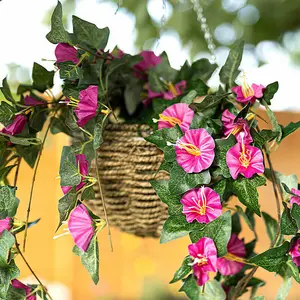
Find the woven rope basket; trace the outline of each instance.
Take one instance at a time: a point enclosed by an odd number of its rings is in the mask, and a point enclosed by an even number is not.
[[[167,208],[165,204],[161,202],[148,181],[152,179],[168,179],[168,175],[163,172],[156,173],[163,160],[163,153],[152,144],[144,140],[142,136],[147,136],[150,132],[150,127],[145,125],[109,124],[106,128],[104,135],[104,141],[98,152],[98,163],[102,189],[109,219],[111,225],[118,227],[120,230],[143,237],[159,237],[163,224],[167,217]],[[94,212],[103,216],[103,210],[98,185],[94,185],[96,195],[96,199],[89,202]],[[95,165],[92,168],[92,174],[95,175]]]

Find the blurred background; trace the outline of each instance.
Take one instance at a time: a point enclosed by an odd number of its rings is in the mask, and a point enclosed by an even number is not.
[[[49,137],[39,173],[33,205],[32,218],[42,217],[40,224],[29,231],[29,242],[26,255],[35,271],[46,281],[55,300],[110,299],[184,299],[184,295],[179,294],[180,282],[171,286],[168,283],[186,255],[188,238],[161,245],[154,239],[143,239],[113,230],[114,253],[110,253],[108,241],[105,231],[100,236],[100,283],[95,287],[77,258],[71,254],[73,242],[70,237],[64,237],[54,241],[52,238],[57,224],[57,201],[62,195],[56,176],[58,171],[61,148],[68,141],[64,135]],[[300,103],[297,88],[300,78],[300,0],[200,0],[209,26],[216,44],[216,56],[218,64],[222,64],[226,58],[230,47],[237,39],[242,38],[247,42],[242,67],[252,82],[265,85],[277,80],[280,87],[271,107],[278,112],[279,122],[284,125],[300,120]],[[121,0],[117,1],[89,0],[64,0],[63,4],[66,27],[70,29],[71,14],[74,14],[95,24],[99,27],[109,26],[111,33],[107,49],[113,49],[116,45],[125,52],[133,54],[145,49],[153,49],[156,54],[166,51],[174,68],[178,68],[187,60],[191,61],[203,57],[210,57],[200,26],[188,0]],[[44,39],[50,28],[50,17],[57,0],[1,0],[0,5],[0,80],[8,75],[8,80],[15,89],[19,82],[25,83],[30,81],[31,71],[34,60],[52,70],[55,46]],[[286,174],[296,173],[300,177],[300,170],[294,168],[300,165],[300,158],[297,152],[300,145],[300,133],[296,133],[285,140],[273,156],[275,168]],[[22,200],[18,218],[24,219],[32,171],[24,164],[21,169],[18,197]],[[267,281],[267,285],[259,290],[258,295],[264,295],[267,300],[274,299],[282,279],[260,269],[257,276]],[[261,199],[262,209],[275,217],[270,186],[261,189]],[[257,224],[261,237],[257,247],[257,252],[264,251],[269,245],[263,222],[257,219]],[[295,283],[287,300],[300,299],[299,288]],[[23,280],[28,282],[32,280],[25,266],[20,262]],[[248,243],[253,237],[244,225],[243,235]],[[161,26],[164,18],[165,24]]]

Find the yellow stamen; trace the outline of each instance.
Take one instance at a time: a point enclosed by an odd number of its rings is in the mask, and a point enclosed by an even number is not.
[[[179,95],[179,94],[176,89],[177,88],[173,85],[174,84],[170,82],[168,85],[169,92],[170,91],[173,95],[175,97]]]
[[[103,114],[108,115],[110,113],[110,109],[102,109],[101,112]]]
[[[201,152],[199,148],[196,146],[192,144],[186,143],[184,143],[179,140],[176,144],[180,149],[184,149],[185,150],[190,154],[196,156],[201,156]]]
[[[253,113],[249,113],[247,116],[247,120],[250,121],[255,118],[255,114]]]
[[[71,96],[69,96],[70,101],[69,101],[68,105],[71,106],[72,106],[76,107],[78,104],[80,100],[76,99]]]
[[[247,150],[244,143],[243,138],[242,136],[242,152],[240,152],[240,155],[239,160],[242,166],[246,168],[248,168],[248,167],[250,164],[251,159],[251,155],[250,150]]]
[[[181,122],[178,118],[169,116],[164,116],[163,114],[159,114],[160,120],[165,121],[167,121],[170,125],[174,126],[176,125],[180,125],[181,123]]]
[[[191,209],[195,208],[194,209],[196,210],[192,210],[190,212],[192,212],[196,213],[200,215],[205,215],[206,213],[206,209],[208,208],[212,210],[215,210],[211,207],[207,206],[207,200],[204,191],[204,187],[202,187],[201,190],[201,197],[197,202],[194,197],[192,197],[192,200],[196,203],[197,203],[197,207],[191,207]],[[201,203],[202,200],[202,205]]]
[[[243,128],[243,125],[236,125],[232,130],[230,133],[230,134],[235,135],[241,132]]]
[[[245,98],[247,98],[251,96],[254,96],[254,91],[251,86],[249,86],[247,82],[245,72],[243,75],[242,90],[242,92]]]

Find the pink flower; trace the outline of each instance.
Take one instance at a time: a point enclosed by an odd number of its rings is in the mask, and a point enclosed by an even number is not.
[[[232,234],[230,239],[227,245],[227,250],[228,252],[225,257],[231,258],[232,260],[227,259],[223,257],[217,259],[217,267],[220,273],[225,276],[232,275],[233,275],[237,273],[243,268],[244,264],[240,262],[238,258],[242,258],[246,256],[246,250],[243,241],[238,238],[236,234]]]
[[[24,102],[26,106],[36,106],[43,105],[47,104],[47,103],[37,100],[34,98],[30,96],[26,96],[24,99]]]
[[[133,67],[136,72],[136,76],[139,78],[143,78],[143,73],[145,73],[151,68],[161,63],[162,60],[161,57],[155,55],[153,51],[142,51],[140,54],[141,57],[142,55],[143,60],[138,63]]]
[[[237,144],[229,149],[226,155],[226,161],[230,171],[230,173],[233,179],[237,179],[238,175],[241,174],[247,178],[251,178],[254,174],[263,173],[264,171],[263,157],[262,153],[260,149],[250,145],[246,145],[243,140],[243,136],[241,134],[242,142]]]
[[[291,246],[290,252],[289,252],[292,257],[292,261],[294,262],[297,267],[300,267],[300,239],[298,238],[297,240],[292,243],[292,248]]]
[[[72,46],[66,43],[59,43],[56,47],[55,51],[56,61],[58,63],[67,61],[71,61],[75,64],[79,63],[79,60],[77,56],[77,50]]]
[[[190,223],[196,220],[200,223],[208,223],[212,221],[218,217],[222,214],[222,206],[220,201],[220,197],[215,191],[210,188],[206,187],[202,187],[200,188],[196,188],[189,191],[182,196],[181,202],[183,205],[183,212],[186,216],[186,220]]]
[[[176,152],[176,159],[179,165],[183,168],[185,172],[190,173],[198,173],[210,167],[214,159],[215,155],[214,151],[215,143],[213,139],[209,133],[205,129],[201,128],[199,129],[194,129],[186,131],[184,136],[177,141],[175,150]]]
[[[17,279],[13,279],[11,282],[12,286],[17,289],[21,289],[25,290],[26,298],[28,300],[35,300],[37,299],[35,295],[30,295],[32,291],[32,289],[28,286],[24,284],[18,280]]]
[[[20,134],[23,130],[26,124],[27,120],[27,119],[25,116],[21,115],[17,115],[14,120],[11,124],[2,129],[2,133],[13,136],[17,134]]]
[[[7,217],[4,219],[0,220],[0,233],[1,235],[4,230],[8,230],[8,231],[10,230],[12,226],[12,222],[11,218]]]
[[[76,157],[76,163],[79,167],[80,174],[82,175],[81,180],[81,181],[76,187],[76,191],[80,190],[85,184],[85,180],[84,176],[86,176],[90,173],[88,173],[89,168],[89,164],[84,154],[77,154]],[[72,186],[63,186],[61,187],[64,194],[68,193],[72,188]]]
[[[188,247],[189,253],[193,260],[193,271],[198,280],[197,282],[199,286],[204,285],[209,279],[208,272],[217,272],[216,266],[217,260],[217,251],[213,240],[205,237],[200,239],[197,243],[191,244]]]
[[[89,86],[87,89],[80,91],[80,97],[79,95],[80,100],[77,100],[71,97],[67,99],[68,103],[68,105],[74,106],[76,107],[74,111],[78,119],[77,122],[78,126],[82,127],[90,120],[97,115],[98,103],[98,86]]]
[[[184,103],[178,103],[172,105],[166,109],[160,114],[160,118],[158,122],[158,129],[160,130],[164,128],[171,128],[175,126],[175,125],[179,125],[179,126],[183,132],[184,132],[189,129],[191,123],[194,116],[194,111],[190,109],[188,104]]]
[[[290,204],[292,207],[294,203],[300,206],[300,194],[300,190],[299,190],[292,188],[291,192],[294,194],[299,196],[299,197],[295,196],[292,196],[290,199]]]
[[[241,137],[240,133],[243,132],[244,134],[244,140],[245,144],[249,144],[253,142],[253,140],[251,136],[249,127],[247,121],[242,118],[239,118],[236,123],[234,121],[236,117],[235,115],[231,113],[227,108],[223,113],[222,115],[222,119],[224,131],[224,135],[228,137],[231,133],[232,134],[236,137],[237,141],[241,142]]]
[[[81,249],[81,250],[85,252],[87,250],[91,240],[95,232],[93,224],[93,221],[86,207],[82,204],[78,206],[71,212],[70,217],[68,223],[68,227],[71,234],[77,247]]]
[[[248,84],[245,75],[243,77],[243,82],[241,86],[237,86],[232,88],[232,90],[237,96],[236,100],[242,103],[246,103],[250,102],[252,104],[258,99],[262,97],[263,96],[263,92],[265,88],[263,85],[252,84],[250,87]]]

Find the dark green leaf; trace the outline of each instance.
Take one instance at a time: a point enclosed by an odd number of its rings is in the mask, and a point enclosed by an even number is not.
[[[297,226],[297,225],[293,218],[292,218],[290,210],[289,210],[286,206],[282,214],[282,216],[280,222],[280,226],[281,234],[286,235],[294,235],[296,234],[298,229]]]
[[[15,101],[13,97],[12,96],[10,88],[7,81],[7,78],[5,77],[2,82],[2,87],[0,88],[6,100],[7,100],[12,103],[16,102]]]
[[[294,202],[291,210],[291,215],[292,217],[295,221],[299,230],[300,226],[300,206],[295,203]]]
[[[249,109],[251,105],[251,104],[249,101],[248,104],[244,107],[243,108],[237,115],[234,121],[235,122],[237,122],[240,118],[245,119],[248,113]]]
[[[239,67],[242,60],[244,46],[244,42],[243,41],[239,41],[235,43],[230,51],[226,61],[224,65],[221,69],[219,74],[221,82],[225,84],[230,88],[234,86],[234,82],[239,73]]]
[[[67,61],[58,63],[60,69],[60,73],[59,71],[60,77],[62,79],[69,80],[73,80],[82,79],[83,77],[83,72],[81,68],[77,65],[73,64],[75,63],[71,61]]]
[[[25,300],[26,298],[26,294],[24,289],[19,288],[15,288],[11,285],[10,284],[8,291],[7,290],[6,300]]]
[[[195,80],[188,81],[187,86],[187,90],[191,90],[196,93],[194,97],[191,102],[183,102],[185,103],[191,104],[195,97],[198,96],[203,96],[207,95],[209,88],[201,79],[193,79]],[[182,102],[184,101],[180,101]]]
[[[54,71],[49,71],[42,66],[37,63],[34,63],[32,72],[33,86],[36,89],[41,92],[44,92],[45,90],[53,87],[53,83]]]
[[[191,261],[191,257],[190,256],[186,256],[181,266],[175,273],[173,278],[170,283],[174,283],[182,279],[191,272],[192,268],[191,264],[190,266]]]
[[[262,214],[266,227],[268,235],[270,239],[271,245],[274,240],[277,232],[278,225],[276,220],[268,214],[264,212],[262,212]]]
[[[273,98],[275,94],[278,90],[278,88],[279,86],[277,81],[272,83],[268,85],[267,85],[263,93],[263,97],[267,104],[270,105],[271,105],[271,101]]]
[[[284,264],[286,263],[288,258],[287,254],[289,250],[289,244],[288,242],[284,242],[280,247],[273,248],[266,251],[260,254],[255,256],[250,259],[250,263],[253,263],[265,269],[270,272],[279,272]]]
[[[268,142],[276,138],[277,134],[275,133],[271,130],[263,130],[259,132],[259,133],[254,130],[251,130],[251,132],[254,142],[254,146],[255,146],[261,149],[263,145],[264,145]]]
[[[296,123],[292,122],[290,123],[286,126],[282,128],[282,136],[281,140],[282,140],[288,136],[289,135],[296,131],[296,130],[300,128],[300,121],[299,121]]]
[[[0,122],[2,123],[6,123],[10,121],[13,117],[16,112],[16,111],[15,107],[10,105],[5,102],[1,101],[3,102],[0,102]]]
[[[138,79],[131,79],[129,83],[130,84],[127,84],[125,88],[124,95],[126,109],[129,115],[133,115],[140,104],[142,100],[141,98],[141,94],[143,90],[143,88]]]
[[[191,241],[194,243],[198,241],[201,237],[207,237],[212,238],[214,242],[218,251],[218,257],[224,256],[227,252],[227,245],[231,235],[231,227],[232,229],[231,216],[230,211],[227,211],[213,221],[205,225],[203,229],[197,230],[193,230],[190,234]]]
[[[75,254],[81,257],[81,261],[83,265],[86,269],[90,275],[96,285],[99,281],[99,253],[98,242],[96,237],[93,237],[88,248],[86,252],[84,252],[76,246],[74,246],[73,250],[74,254]]]
[[[97,122],[94,128],[94,136],[93,145],[95,150],[99,148],[103,142],[103,135],[102,137],[103,131],[103,125],[102,120],[101,120]]]
[[[4,182],[2,181],[6,180],[6,178],[12,169],[16,166],[17,166],[16,163],[15,165],[11,165],[4,167],[0,169],[0,181]]]
[[[192,63],[191,68],[190,66],[191,77],[189,81],[200,79],[205,82],[210,78],[217,67],[217,65],[215,64],[211,64],[208,59],[204,58],[202,58]],[[186,80],[190,78],[181,78]]]
[[[240,220],[239,215],[238,213],[234,213],[232,216],[232,233],[234,233],[238,235],[241,231],[242,230]]]
[[[24,146],[22,145],[16,145],[17,152],[26,162],[31,168],[33,168],[35,164],[35,162],[38,156],[39,151],[41,146],[39,145]]]
[[[9,217],[11,218],[15,216],[19,203],[19,199],[15,197],[15,193],[14,189],[7,186],[0,186],[0,219],[5,219],[3,218]]]
[[[254,232],[255,235],[255,230],[253,224],[246,213],[245,213],[241,207],[236,205],[237,212],[243,219],[248,226],[250,230]]]
[[[92,186],[89,187],[84,189],[81,196],[81,199],[86,200],[93,200],[97,199],[95,197],[95,192]]]
[[[0,299],[7,299],[7,294],[11,280],[12,280],[20,276],[20,272],[14,261],[12,261],[4,267],[2,265],[0,268]],[[0,243],[2,242],[1,240]]]
[[[163,92],[166,90],[164,82],[161,80],[159,75],[154,68],[153,68],[149,70],[149,85],[151,90],[158,93]]]
[[[198,112],[203,112],[203,111],[213,107],[219,105],[219,103],[229,95],[231,94],[229,93],[224,93],[226,94],[216,95],[209,95],[204,98],[201,103],[195,103],[191,104],[191,107]]]
[[[299,270],[299,269],[292,260],[292,259],[293,258],[289,257],[287,262],[288,270],[295,280],[299,283],[300,283]]]

